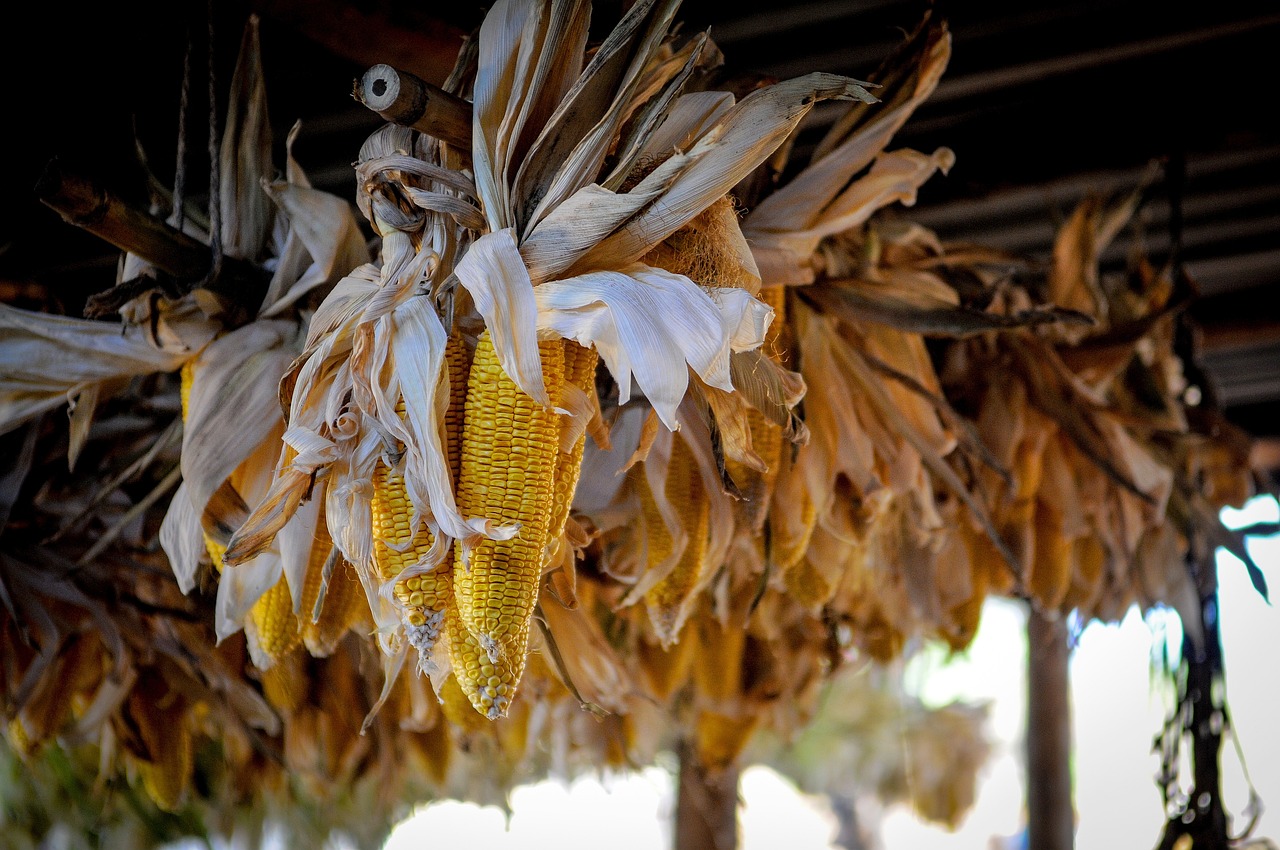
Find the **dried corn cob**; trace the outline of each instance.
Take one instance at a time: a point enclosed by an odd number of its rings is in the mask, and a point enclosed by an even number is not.
[[[184,424],[188,421],[190,396],[195,376],[195,364],[196,358],[185,360],[180,369],[180,393],[181,407]],[[221,573],[223,569],[223,556],[227,548],[226,544],[218,542],[205,531],[204,536],[206,549],[217,572]]]
[[[1027,585],[1032,597],[1047,609],[1058,609],[1070,588],[1074,558],[1074,541],[1062,535],[1059,514],[1042,501],[1037,499],[1034,524],[1035,545]]]
[[[732,459],[726,459],[726,469],[744,497],[737,506],[747,527],[754,533],[759,533],[766,519],[775,484],[779,473],[785,439],[780,427],[767,419],[763,413],[753,407],[747,410],[747,421],[753,449],[766,466],[766,471],[760,472]],[[757,297],[774,309],[774,318],[765,336],[762,350],[773,362],[784,363],[788,358],[783,337],[789,335],[785,333],[785,286],[764,287]]]
[[[492,699],[510,697],[510,687],[498,678],[498,668],[482,649],[476,638],[467,631],[455,605],[447,609],[445,625],[448,637],[453,671],[440,687],[439,698],[446,718],[463,732],[473,732],[483,724],[483,717],[489,717],[488,708],[482,711],[475,703],[481,699],[481,690],[491,687],[495,690]]]
[[[710,518],[710,503],[696,459],[684,439],[677,435],[673,438],[665,485],[665,495],[684,522],[686,545],[675,565],[666,576],[645,593],[645,602],[655,631],[665,647],[676,641],[704,575]],[[671,533],[665,526],[655,503],[646,485],[641,490],[648,532],[653,545],[649,551],[648,566],[653,569],[672,552]]]
[[[761,716],[759,712],[745,711],[732,715],[711,711],[699,711],[695,727],[695,743],[699,762],[705,767],[713,771],[725,769],[735,763],[750,740],[758,725]]]
[[[559,414],[552,408],[544,408],[517,387],[501,366],[487,330],[480,337],[473,360],[468,387],[457,493],[459,509],[467,517],[482,517],[498,525],[519,524],[519,531],[508,540],[483,539],[466,555],[459,546],[455,563],[455,596],[463,626],[483,650],[492,672],[484,674],[455,660],[454,666],[464,690],[477,710],[492,719],[505,715],[522,675],[526,659],[529,626],[537,596],[554,498],[554,479],[559,449]],[[558,402],[565,376],[564,347],[558,339],[539,342],[545,387],[552,402]]]
[[[292,715],[303,705],[308,696],[309,682],[306,657],[299,647],[280,658],[268,669],[263,672],[261,678],[263,693],[270,704],[285,716]]]
[[[708,607],[703,609],[703,616],[698,619],[698,638],[699,650],[693,663],[693,677],[700,705],[711,710],[729,711],[740,698],[742,689],[742,665],[746,642],[746,632],[744,628],[731,624],[722,624]]]
[[[371,508],[374,527],[375,561],[380,577],[385,581],[393,579],[407,568],[414,567],[427,556],[435,542],[434,537],[426,528],[420,528],[415,536],[409,526],[412,509],[403,479],[380,461],[375,472]],[[430,572],[409,576],[395,583],[393,593],[404,610],[403,617],[408,641],[419,652],[419,670],[429,670],[431,654],[443,627],[444,612],[452,603],[452,565],[448,557]],[[468,350],[462,336],[456,333],[447,338],[445,362],[450,384],[450,401],[445,414],[445,443],[452,476],[456,482],[460,466],[461,438],[467,378],[470,362]],[[396,407],[398,416],[406,415],[402,398]]]
[[[770,546],[770,561],[785,575],[801,563],[809,547],[818,518],[818,507],[809,490],[802,480],[795,480],[796,487],[790,488],[788,495],[794,496],[800,507],[797,525],[785,529],[777,522],[771,527]],[[787,463],[784,457],[781,463]]]
[[[190,781],[194,763],[193,738],[186,721],[187,701],[157,674],[152,672],[144,676],[131,692],[128,701],[127,714],[136,737],[135,745],[143,751],[136,753],[138,770],[147,794],[162,810],[173,811],[180,807]]]
[[[351,566],[334,551],[325,523],[322,502],[321,517],[317,524],[317,539],[314,545],[301,599],[301,629],[302,639],[308,652],[314,657],[327,657],[333,653],[345,634],[357,625],[368,610],[367,599]],[[324,568],[332,554],[336,559],[326,585],[323,576]]]
[[[784,583],[787,591],[798,604],[807,607],[821,606],[831,599],[836,590],[828,580],[826,575],[820,570],[806,557],[802,557],[784,572]]]
[[[302,639],[299,622],[292,609],[292,601],[286,578],[283,576],[253,604],[245,621],[244,627],[250,656],[255,666],[262,670],[268,670],[279,660],[301,645]]]
[[[260,669],[267,670],[279,659],[297,647],[301,641],[299,620],[293,613],[290,593],[286,578],[282,577],[254,603],[245,622],[245,631],[253,664]],[[184,421],[188,418],[190,394],[195,375],[195,358],[184,361],[180,371],[181,382],[180,393]],[[205,532],[204,537],[206,549],[219,574],[223,569],[223,556],[227,547]]]
[[[568,451],[562,450],[558,453],[554,487],[554,506],[549,524],[547,552],[543,567],[550,591],[561,604],[571,609],[577,606],[576,587],[575,554],[565,550],[572,545],[564,535],[581,471],[586,439],[585,430]],[[575,386],[591,398],[595,396],[595,375],[599,357],[595,350],[565,339],[565,387]]]
[[[391,580],[426,557],[434,544],[434,536],[424,527],[419,528],[415,536],[409,524],[413,509],[409,501],[404,479],[380,461],[374,474],[371,507],[374,531],[374,559],[378,574],[383,581]],[[404,608],[403,617],[409,642],[418,649],[423,662],[428,658],[441,629],[444,613],[451,599],[451,571],[445,562],[432,571],[397,581],[393,589],[395,597]],[[398,409],[403,416],[403,405]]]
[[[665,703],[688,681],[697,647],[697,635],[689,631],[671,646],[665,648],[660,644],[643,640],[637,643],[637,661],[649,684],[653,696]]]
[[[450,385],[449,405],[445,413],[445,437],[448,462],[455,487],[461,466],[461,439],[465,418],[465,407],[472,354],[461,334],[455,332],[448,337],[445,350],[445,358]]]
[[[554,506],[549,525],[549,539],[555,542],[563,532],[570,511],[580,472],[585,445],[585,432],[575,442],[570,451],[558,453],[554,486]],[[563,340],[565,384],[575,386],[587,393],[595,393],[594,381],[599,354],[593,349],[582,346],[572,340]]]

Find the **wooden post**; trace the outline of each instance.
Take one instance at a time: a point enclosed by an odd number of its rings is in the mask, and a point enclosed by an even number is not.
[[[698,757],[693,742],[686,740],[681,743],[678,753],[680,765],[677,792],[674,850],[736,850],[738,843],[737,813],[739,769],[736,765],[721,770],[709,770]]]
[[[1070,764],[1072,747],[1069,683],[1069,646],[1065,620],[1060,616],[1047,616],[1033,606],[1029,616],[1027,631],[1028,639],[1027,801],[1028,817],[1028,846],[1040,850],[1072,850],[1074,843],[1074,813]]]

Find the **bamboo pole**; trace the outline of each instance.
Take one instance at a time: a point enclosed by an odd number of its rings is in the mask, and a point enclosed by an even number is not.
[[[1027,807],[1028,811],[1028,846],[1040,850],[1072,850],[1074,843],[1074,814],[1070,763],[1072,750],[1069,684],[1069,649],[1066,625],[1062,616],[1047,616],[1033,606],[1028,621]]]
[[[385,64],[379,64],[368,68],[355,87],[355,96],[362,104],[390,122],[412,128],[437,138],[464,151],[470,151],[471,141],[472,107],[469,102],[423,80],[413,74]]]

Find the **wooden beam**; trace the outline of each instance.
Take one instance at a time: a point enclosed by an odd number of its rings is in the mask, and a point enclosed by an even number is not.
[[[451,71],[465,36],[462,29],[431,14],[427,4],[420,11],[408,6],[397,8],[394,20],[387,14],[368,10],[386,8],[384,4],[353,3],[342,0],[256,0],[253,7],[263,16],[290,28],[341,57],[363,67],[384,63],[406,70],[433,84],[441,84]],[[475,8],[477,25],[483,8],[477,4]]]

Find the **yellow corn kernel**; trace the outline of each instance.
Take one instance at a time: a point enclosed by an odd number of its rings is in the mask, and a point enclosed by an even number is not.
[[[754,534],[759,533],[765,521],[777,476],[785,440],[781,428],[766,418],[764,414],[754,408],[748,408],[746,416],[753,449],[766,466],[766,470],[761,472],[733,458],[726,458],[726,470],[743,497],[735,503],[735,510],[744,526]]]
[[[706,768],[714,771],[728,768],[736,762],[755,732],[760,716],[760,712],[748,711],[733,715],[710,711],[699,711],[695,727],[695,743],[699,762]]]
[[[295,648],[262,673],[261,678],[263,693],[268,702],[285,716],[293,715],[307,699],[309,687],[306,656],[299,648]]]
[[[371,504],[374,535],[374,558],[379,576],[385,581],[395,578],[406,568],[416,565],[427,555],[434,542],[434,536],[424,527],[419,528],[412,544],[401,551],[397,549],[409,541],[412,531],[409,525],[412,511],[403,477],[395,473],[380,461],[374,474]],[[421,662],[426,662],[440,634],[444,613],[452,598],[450,565],[445,562],[430,572],[409,577],[396,582],[393,588],[394,595],[403,607],[403,619],[408,640],[419,652]]]
[[[559,446],[559,415],[552,407],[544,408],[517,387],[501,367],[487,330],[479,338],[469,378],[457,495],[459,509],[465,517],[482,517],[499,526],[518,525],[519,531],[508,540],[483,539],[471,549],[468,560],[458,546],[454,570],[455,598],[464,628],[479,643],[493,672],[479,677],[455,660],[460,683],[477,710],[492,720],[505,715],[523,673],[527,655],[529,626],[538,593],[554,498],[554,482]],[[539,342],[545,386],[552,404],[558,403],[564,381],[564,347],[558,339]]]
[[[445,358],[450,384],[450,399],[445,415],[445,429],[447,457],[454,484],[456,485],[461,463],[461,436],[463,431],[467,390],[472,355],[461,334],[455,333],[450,335],[446,343]]]
[[[682,519],[687,540],[685,548],[674,566],[666,576],[645,593],[645,602],[655,631],[665,646],[676,640],[707,567],[706,557],[709,529],[710,503],[696,459],[685,441],[677,435],[673,439],[665,486],[666,497]],[[658,563],[652,557],[665,548],[668,555],[671,551],[670,534],[664,529],[667,545],[663,548],[661,539],[655,550],[650,550],[648,564],[651,569]],[[657,517],[657,524],[661,525],[661,516]],[[656,503],[651,510],[656,513]]]
[[[301,645],[302,639],[298,619],[293,613],[291,597],[286,578],[283,576],[252,605],[244,626],[249,652],[255,666],[263,670],[270,669],[276,662]]]
[[[475,706],[479,684],[496,675],[496,667],[481,648],[478,642],[466,629],[455,607],[450,607],[446,615],[446,628],[449,639],[453,671],[440,686],[439,697],[445,718],[464,735],[472,734],[481,729],[488,728],[484,718]],[[509,696],[505,685],[499,685],[500,696]]]
[[[585,445],[585,433],[578,437],[570,451],[558,453],[554,484],[554,505],[549,526],[549,538],[554,541],[562,534],[569,514],[580,473]],[[563,340],[565,381],[566,385],[572,385],[592,395],[595,391],[594,382],[598,359],[596,349],[583,347],[574,340]]]
[[[190,395],[195,375],[195,358],[190,358],[184,362],[180,369],[180,393],[181,407],[184,423],[188,420]],[[221,573],[223,569],[223,556],[227,548],[226,544],[220,543],[204,531],[204,538],[206,549],[217,572]]]
[[[327,527],[324,509],[324,500],[321,501],[314,542],[301,596],[299,617],[303,642],[308,652],[314,657],[327,657],[334,652],[344,635],[358,624],[367,610],[367,599],[352,568],[334,549]],[[326,585],[323,572],[331,553],[337,557]]]
[[[404,548],[412,533],[409,522],[412,512],[404,480],[380,462],[374,476],[372,507],[375,543],[375,562],[382,580],[389,580],[422,560],[434,544],[434,537],[426,528],[420,528],[411,546]],[[452,564],[447,559],[431,571],[402,579],[393,586],[394,596],[402,607],[407,640],[419,653],[419,669],[425,671],[443,626],[444,613],[453,600]],[[462,430],[471,355],[462,336],[454,332],[446,342],[445,361],[450,387],[450,400],[446,409],[444,427],[445,447],[452,477],[456,483],[460,467]],[[402,398],[397,406],[397,415],[406,415]]]
[[[186,721],[186,700],[172,690],[153,672],[142,679],[130,693],[127,712],[142,752],[136,754],[138,771],[148,796],[163,810],[174,811],[180,807],[189,784],[194,764],[193,739]]]
[[[732,625],[724,625],[705,607],[702,616],[697,620],[699,649],[693,663],[693,677],[700,704],[707,708],[721,710],[737,701],[741,694],[743,656],[746,644],[746,632],[744,628]]]

